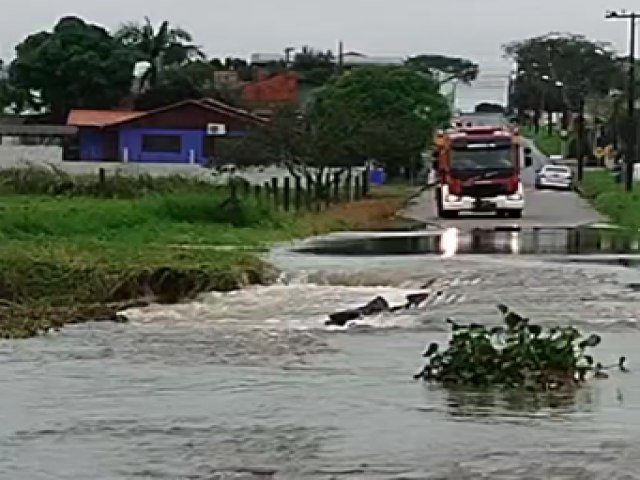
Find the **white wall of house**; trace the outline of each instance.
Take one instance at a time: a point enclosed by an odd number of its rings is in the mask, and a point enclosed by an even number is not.
[[[53,145],[35,145],[31,146],[12,144],[11,138],[3,138],[0,148],[0,164],[2,167],[18,165],[24,162],[39,162],[43,163],[50,162],[61,162],[63,157],[63,151],[62,147]]]

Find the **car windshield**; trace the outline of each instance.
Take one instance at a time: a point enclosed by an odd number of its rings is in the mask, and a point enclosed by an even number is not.
[[[546,172],[551,173],[560,173],[565,174],[570,173],[569,169],[565,167],[546,166],[543,170]]]
[[[514,166],[514,152],[510,145],[502,145],[495,147],[470,145],[465,148],[453,149],[451,156],[451,169],[458,171],[483,171],[487,170],[496,171],[513,170]]]

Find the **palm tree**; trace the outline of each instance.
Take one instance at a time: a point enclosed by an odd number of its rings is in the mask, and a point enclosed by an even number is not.
[[[157,86],[164,68],[171,66],[181,66],[193,60],[206,58],[204,54],[198,46],[194,45],[192,35],[183,29],[171,27],[168,21],[164,21],[156,31],[149,18],[145,17],[144,23],[131,22],[123,25],[116,34],[116,38],[125,45],[134,49],[140,61],[147,61],[150,66],[140,80],[141,91],[147,88],[153,88]]]

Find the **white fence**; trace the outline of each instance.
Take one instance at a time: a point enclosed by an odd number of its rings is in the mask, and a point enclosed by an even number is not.
[[[232,168],[228,166],[220,169],[212,169],[203,167],[199,165],[180,164],[100,162],[72,161],[64,161],[55,158],[52,151],[47,155],[27,157],[16,157],[14,152],[10,155],[2,155],[2,147],[0,147],[0,169],[19,168],[49,168],[59,170],[71,175],[98,175],[99,169],[104,169],[107,175],[119,175],[132,176],[149,175],[153,177],[179,176],[198,179],[216,184],[226,184],[231,177],[241,178],[253,185],[263,185],[276,177],[281,184],[286,177],[292,177],[288,169],[280,166]],[[352,181],[364,171],[364,167],[352,168]],[[332,176],[336,170],[327,169],[326,175]],[[60,148],[58,147],[17,147],[21,148]],[[342,181],[347,177],[343,174]]]

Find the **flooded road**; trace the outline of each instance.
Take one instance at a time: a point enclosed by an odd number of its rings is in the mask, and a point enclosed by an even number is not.
[[[129,313],[130,325],[90,324],[69,328],[54,336],[0,344],[0,478],[15,479],[426,479],[640,479],[640,383],[637,358],[640,270],[576,251],[570,262],[562,252],[509,253],[501,247],[478,254],[461,248],[415,254],[389,254],[371,247],[368,254],[316,254],[278,248],[270,259],[284,271],[278,284],[226,294],[207,294],[194,303],[172,307],[156,306]],[[427,342],[447,340],[446,317],[492,323],[499,321],[495,306],[499,301],[542,323],[576,324],[587,332],[601,332],[604,344],[595,351],[599,361],[610,364],[626,353],[632,373],[594,382],[573,396],[520,395],[507,392],[448,391],[412,380],[412,376],[422,365],[420,355]],[[360,305],[381,294],[394,305],[432,279],[432,298],[418,310],[374,316],[349,328],[324,328],[327,313]]]

